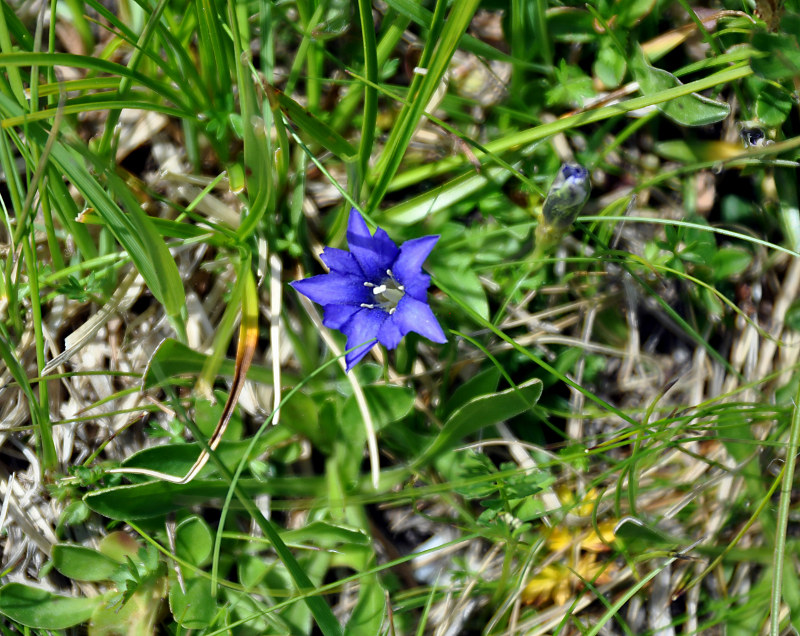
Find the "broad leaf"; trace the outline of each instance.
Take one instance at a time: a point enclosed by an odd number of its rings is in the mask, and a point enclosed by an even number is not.
[[[66,629],[83,623],[89,619],[96,607],[103,603],[102,597],[84,598],[74,598],[57,595],[42,589],[30,587],[19,583],[12,582],[0,588],[0,613],[19,624],[36,629]]]
[[[54,566],[60,573],[71,579],[86,581],[95,581],[108,580],[115,571],[119,569],[120,563],[100,552],[84,546],[62,543],[54,546],[51,554]]]
[[[536,404],[542,393],[542,382],[538,379],[533,379],[515,388],[508,389],[499,393],[482,396],[472,400],[454,412],[447,421],[441,432],[414,464],[418,466],[424,465],[445,451],[460,443],[464,438],[482,429],[515,416],[528,410]]]
[[[706,125],[720,121],[729,115],[730,111],[729,104],[704,97],[695,93],[691,93],[656,105],[659,111],[676,123],[686,126],[699,126]],[[671,73],[654,67],[649,64],[640,46],[637,45],[634,55],[630,62],[630,67],[644,96],[653,96],[659,93],[681,85],[680,81]]]

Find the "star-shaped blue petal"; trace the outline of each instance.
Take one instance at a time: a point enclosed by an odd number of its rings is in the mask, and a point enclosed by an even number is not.
[[[413,331],[437,343],[446,343],[446,337],[427,302],[427,292],[431,278],[422,272],[422,265],[438,240],[439,236],[427,236],[408,241],[398,248],[385,231],[379,228],[372,235],[363,218],[355,208],[350,211],[347,235],[350,252],[326,246],[321,257],[331,272],[291,283],[294,288],[324,308],[324,326],[339,330],[347,336],[347,348],[352,350],[345,356],[348,371],[369,352],[377,341],[390,349],[395,349],[406,334]]]

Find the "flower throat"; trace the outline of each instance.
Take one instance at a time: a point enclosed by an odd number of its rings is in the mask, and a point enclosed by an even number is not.
[[[396,311],[398,304],[405,294],[404,286],[399,283],[394,277],[390,268],[386,270],[387,277],[378,285],[368,282],[364,282],[364,286],[371,288],[374,297],[377,303],[362,303],[360,307],[371,309],[379,307],[391,315]]]

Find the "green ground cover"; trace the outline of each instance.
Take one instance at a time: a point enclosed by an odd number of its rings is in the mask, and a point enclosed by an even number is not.
[[[1,633],[178,634],[791,634],[800,629],[800,578],[795,460],[800,436],[800,207],[797,184],[800,137],[800,1],[768,2],[444,0],[190,0],[0,2],[0,535]]]

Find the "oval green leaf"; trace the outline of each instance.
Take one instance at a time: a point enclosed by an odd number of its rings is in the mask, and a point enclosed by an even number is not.
[[[110,579],[113,573],[119,569],[120,564],[111,558],[93,549],[78,545],[62,543],[54,546],[51,554],[54,566],[63,575],[71,579],[86,581],[98,581]]]
[[[711,124],[720,121],[729,115],[730,111],[729,104],[710,99],[695,93],[691,93],[655,105],[659,111],[676,123],[685,126],[699,126]],[[648,62],[641,47],[637,45],[636,50],[630,63],[630,68],[639,85],[641,91],[644,96],[654,96],[661,92],[680,86],[681,82],[672,74],[664,70],[653,67]]]
[[[30,587],[16,582],[12,582],[0,588],[0,613],[19,624],[36,629],[66,629],[83,623],[89,619],[96,607],[103,602],[102,597],[84,598],[76,598],[57,595],[42,589]]]
[[[204,566],[209,560],[213,546],[213,535],[207,523],[198,516],[193,515],[180,523],[176,528],[175,551],[178,557],[198,567]]]

